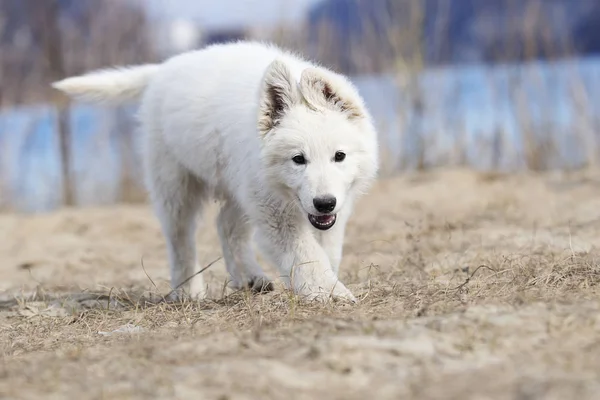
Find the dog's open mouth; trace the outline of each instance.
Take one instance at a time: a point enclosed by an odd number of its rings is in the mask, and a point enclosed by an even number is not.
[[[334,214],[325,215],[317,216],[311,214],[307,215],[309,220],[314,227],[320,230],[327,230],[331,228],[335,224],[336,220],[336,215]]]

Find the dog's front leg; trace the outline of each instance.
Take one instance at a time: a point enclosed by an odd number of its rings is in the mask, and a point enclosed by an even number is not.
[[[337,275],[332,268],[328,255],[310,231],[289,226],[283,229],[280,224],[277,228],[266,224],[259,227],[257,233],[257,241],[263,252],[278,268],[282,279],[288,288],[292,289],[297,294],[310,300],[317,300],[324,301],[330,298],[349,300],[355,302],[355,298],[342,282],[337,279]]]
[[[334,226],[330,229],[324,232],[318,233],[319,242],[329,258],[332,269],[337,277],[339,274],[339,267],[342,259],[344,242],[344,238],[346,226],[351,210],[351,205],[349,205],[337,215],[337,220]]]

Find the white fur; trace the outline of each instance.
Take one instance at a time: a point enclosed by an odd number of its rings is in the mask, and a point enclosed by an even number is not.
[[[175,56],[161,64],[102,71],[57,82],[53,86],[77,98],[105,103],[116,103],[140,97],[140,120],[145,133],[144,158],[147,187],[168,244],[172,284],[175,288],[198,270],[195,242],[195,221],[205,200],[211,197],[221,200],[223,204],[217,222],[226,267],[235,286],[271,284],[257,261],[250,245],[253,232],[262,254],[277,267],[284,283],[298,294],[321,300],[333,297],[355,301],[354,295],[336,278],[342,254],[345,226],[356,198],[367,190],[376,177],[378,166],[377,136],[370,115],[356,89],[345,77],[270,45],[251,42],[239,42],[213,46]],[[337,198],[335,226],[326,231],[317,230],[309,223],[308,214],[319,215],[313,205],[313,198],[330,194]],[[202,275],[181,286],[188,294],[203,297],[205,290]],[[308,161],[304,166],[294,163],[291,159],[302,152]],[[334,162],[335,151],[344,151],[347,156],[343,162]]]
[[[124,101],[133,100],[137,100],[143,92],[152,76],[157,72],[160,67],[159,65],[141,65],[133,68],[114,68],[99,70],[87,75],[68,78],[52,84],[53,87],[67,93],[71,96],[80,100],[98,103],[109,103],[115,100]]]

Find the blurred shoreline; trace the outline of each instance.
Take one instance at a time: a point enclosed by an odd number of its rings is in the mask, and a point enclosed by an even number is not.
[[[552,5],[532,0],[517,4],[504,1],[468,9],[464,2],[436,0],[374,0],[370,3],[353,0],[312,1],[302,21],[284,26],[243,26],[204,31],[187,18],[159,22],[145,13],[142,2],[50,0],[42,6],[31,0],[9,0],[1,5],[12,19],[0,18],[0,141],[0,208],[29,212],[53,210],[64,203],[63,183],[65,170],[71,171],[70,187],[76,205],[93,205],[143,201],[145,197],[138,166],[140,134],[134,120],[135,107],[103,108],[73,103],[65,110],[61,96],[51,90],[49,83],[55,79],[101,67],[159,61],[176,52],[220,42],[243,39],[272,41],[347,74],[356,83],[375,119],[382,140],[382,176],[404,171],[456,166],[488,171],[571,169],[597,166],[600,153],[600,55],[593,55],[594,42],[580,40],[590,34],[589,25],[600,9],[588,0],[577,0],[569,15],[564,14],[564,0],[552,0]],[[62,132],[58,122],[59,111],[66,116],[68,132]],[[70,155],[61,154],[60,140],[66,140]],[[560,32],[572,32],[574,38],[562,37]],[[580,41],[590,51],[582,53]],[[500,23],[510,19],[512,26]]]

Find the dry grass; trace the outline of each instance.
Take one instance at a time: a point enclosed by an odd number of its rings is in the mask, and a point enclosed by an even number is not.
[[[171,304],[156,302],[167,290],[164,244],[156,221],[147,207],[135,206],[60,211],[49,215],[28,216],[0,215],[0,285],[3,301],[0,305],[0,398],[201,398],[205,399],[292,398],[517,399],[595,399],[600,388],[600,268],[596,249],[600,242],[600,177],[597,173],[494,175],[455,170],[430,172],[383,180],[361,204],[349,227],[341,277],[361,300],[357,306],[301,304],[284,291],[258,296],[224,290],[225,272],[221,261],[207,271],[212,298],[201,303]],[[212,210],[198,238],[200,255],[207,262],[219,256]],[[127,325],[141,328],[141,332],[101,335]]]

